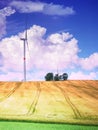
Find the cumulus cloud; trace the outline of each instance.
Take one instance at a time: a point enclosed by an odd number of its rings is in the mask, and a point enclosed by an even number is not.
[[[77,59],[77,54],[79,50],[77,43],[77,41],[72,35],[68,33],[56,34],[52,34],[45,39],[42,37],[44,36],[46,32],[46,28],[35,25],[28,29],[28,34],[29,52],[30,50],[29,54],[28,52],[26,53],[27,57],[27,71],[31,71],[35,69],[38,70],[50,71],[53,70],[57,70],[57,66],[58,67],[61,69],[66,69],[64,68],[75,66],[73,65],[77,63],[78,57]],[[1,52],[3,57],[4,63],[3,67],[1,69],[9,71],[20,72],[24,71],[23,70],[23,41],[20,40],[21,37],[24,37],[24,32],[22,32],[15,36],[11,36],[10,38],[6,38],[1,41],[0,46],[0,52]],[[53,40],[56,39],[57,41],[57,43],[56,45],[56,41]],[[30,52],[30,57],[29,55]],[[73,48],[75,49],[72,49]]]
[[[10,7],[6,7],[0,10],[0,39],[6,32],[6,17],[11,15],[11,14],[15,13],[15,10]]]
[[[3,66],[3,57],[1,51],[0,54],[0,66]]]
[[[70,75],[69,79],[77,80],[81,79],[82,80],[90,80],[98,78],[97,77],[97,73],[95,72],[91,72],[88,74],[83,73],[82,71],[77,71],[79,72],[72,72]]]
[[[44,69],[42,68],[51,69],[55,69],[57,67],[57,63],[58,64],[60,68],[64,66],[66,68],[67,66],[71,66],[71,63],[75,63],[76,61],[77,54],[79,49],[78,50],[77,40],[74,38],[70,38],[72,36],[71,35],[67,33],[58,34],[59,36],[58,38],[56,33],[51,35],[45,39],[42,37],[45,35],[46,31],[46,29],[42,27],[34,25],[34,26],[29,29],[28,32],[28,39],[30,51],[32,59],[32,61],[30,62],[33,67],[34,64],[37,68]],[[23,34],[25,33],[20,33],[19,36],[11,36],[13,37],[3,39],[0,46],[1,49],[0,50],[1,51],[6,63],[7,67],[13,69],[20,70],[21,68],[18,64],[22,62],[23,61],[19,62],[20,58],[18,57],[22,56],[22,51],[23,45],[22,41],[20,41],[19,37],[23,37]],[[54,44],[54,39],[58,40],[57,41],[57,44]],[[70,39],[67,43],[67,41],[69,37]],[[10,62],[7,62],[7,58],[8,60]],[[27,54],[27,58],[28,57],[29,55]],[[34,63],[31,62],[34,61]],[[30,70],[32,68],[31,66]],[[73,48],[75,49],[72,49]]]
[[[60,15],[58,16],[66,15],[64,16],[68,15],[71,15],[75,13],[76,12],[72,9],[74,8],[68,7],[64,7],[61,5],[51,4],[53,3],[49,4],[41,2],[37,2],[27,1],[13,1],[10,3],[10,7],[11,6],[17,9],[19,12],[24,13],[39,12],[44,13],[42,14],[53,15]]]
[[[29,52],[27,49],[26,54],[27,76],[27,79],[32,80],[34,80],[43,79],[46,73],[51,71],[55,73],[56,73],[57,69],[57,68],[61,71],[59,72],[63,72],[63,70],[67,69],[71,70],[78,67],[82,67],[84,70],[88,68],[91,69],[98,67],[96,57],[98,57],[98,54],[96,53],[92,54],[88,59],[87,61],[87,58],[79,58],[78,54],[80,51],[79,47],[78,46],[78,42],[73,36],[73,35],[68,32],[64,33],[57,33],[49,35],[47,38],[44,38],[44,37],[46,33],[46,28],[35,25],[34,25],[27,30],[28,34]],[[0,57],[2,57],[2,61],[0,63],[1,64],[0,69],[5,74],[0,75],[0,79],[4,80],[4,76],[7,77],[9,77],[8,80],[18,80],[23,79],[23,41],[20,40],[20,38],[23,38],[25,32],[22,32],[17,35],[2,39],[2,41],[0,43]],[[81,71],[77,72],[72,72],[70,76],[69,75],[69,79],[92,79],[96,78],[97,74],[97,72],[95,73],[90,71],[89,74],[85,74]],[[89,68],[89,63],[92,67]],[[91,60],[93,60],[92,62],[91,64]],[[32,73],[32,77],[31,75]]]
[[[62,33],[62,35],[59,33],[52,34],[48,37],[48,41],[53,43],[54,44],[60,44],[58,43],[63,44],[64,42],[68,42],[68,40],[69,40],[73,37],[70,33],[69,35],[69,32],[65,33]]]
[[[98,68],[98,53],[94,53],[89,56],[90,57],[85,58],[81,58],[80,60],[80,64],[83,69],[87,70],[91,70],[95,68]]]
[[[21,57],[22,53],[21,51],[22,45],[23,44],[18,44],[16,43],[20,43],[18,36],[13,37],[13,36],[10,38],[6,38],[3,40],[2,41],[0,45],[0,50],[4,59],[4,68],[8,70],[16,70],[17,72],[18,68],[20,71],[20,64],[19,67],[17,63],[16,65],[17,61],[19,64],[19,61],[22,61],[18,59],[20,54]],[[18,53],[18,48],[20,50]]]

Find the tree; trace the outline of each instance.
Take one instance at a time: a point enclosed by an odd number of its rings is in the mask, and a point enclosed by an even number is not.
[[[47,73],[45,77],[45,80],[48,81],[52,81],[54,76],[53,77],[53,73]]]
[[[63,80],[67,80],[68,78],[68,74],[67,73],[63,73]]]
[[[63,75],[55,74],[55,77],[52,72],[49,73],[47,73],[45,77],[45,80],[48,81],[54,81],[52,80],[57,81],[63,81],[68,79],[68,74],[66,73],[61,74]]]
[[[59,75],[57,73],[54,77],[55,82],[56,81],[57,81],[61,80],[59,79]]]

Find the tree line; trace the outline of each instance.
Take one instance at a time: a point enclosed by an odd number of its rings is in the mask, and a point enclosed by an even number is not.
[[[66,73],[61,74],[63,75],[55,74],[55,75],[52,73],[47,73],[45,77],[45,80],[48,81],[63,81],[68,79],[68,74]]]

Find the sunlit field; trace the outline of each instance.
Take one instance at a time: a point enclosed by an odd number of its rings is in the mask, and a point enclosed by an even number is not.
[[[62,124],[55,124],[47,123],[49,124],[43,123],[29,123],[23,122],[25,123],[21,122],[0,122],[0,130],[98,130],[98,126],[89,126],[85,125],[87,126],[81,125],[76,125]]]
[[[3,120],[7,121],[7,120],[31,122],[58,123],[80,124],[93,125],[98,125],[98,81],[92,80],[83,80],[77,81],[73,80],[69,80],[67,81],[60,81],[54,82],[56,81],[48,82],[0,82],[0,120],[3,121]]]

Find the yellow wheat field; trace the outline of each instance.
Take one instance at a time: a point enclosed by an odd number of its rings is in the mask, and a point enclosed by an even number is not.
[[[45,82],[47,81],[39,82],[0,82],[0,119],[2,120],[6,119],[11,120],[16,120],[35,121],[52,122],[69,123],[90,124],[98,124],[98,80],[68,80],[66,81],[57,81]]]

